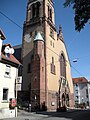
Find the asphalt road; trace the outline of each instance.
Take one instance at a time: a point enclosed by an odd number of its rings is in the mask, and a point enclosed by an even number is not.
[[[43,112],[39,113],[41,112],[36,113],[32,113],[21,111],[18,113],[18,117],[17,118],[1,119],[4,120],[90,120],[90,110],[70,110],[72,111],[64,112]]]

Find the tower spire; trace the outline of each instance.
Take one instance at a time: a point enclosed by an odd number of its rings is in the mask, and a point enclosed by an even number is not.
[[[62,26],[60,24],[59,29],[59,33],[62,33]]]
[[[58,37],[61,41],[65,42],[64,41],[62,29],[62,26],[60,24],[59,28],[59,32]]]

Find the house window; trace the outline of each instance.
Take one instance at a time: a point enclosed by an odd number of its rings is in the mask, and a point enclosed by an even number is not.
[[[78,90],[75,90],[75,94],[78,94]]]
[[[54,40],[54,32],[52,28],[50,26],[50,35]]]
[[[78,96],[76,96],[76,99],[78,99]]]
[[[88,98],[88,95],[86,95],[86,98]]]
[[[3,89],[3,100],[8,100],[8,89]]]
[[[86,95],[88,95],[88,89],[86,89]]]
[[[28,73],[31,73],[31,63],[29,63],[28,66]]]
[[[54,62],[54,58],[52,57],[51,69],[51,73],[53,74],[57,74],[56,73]]]
[[[6,65],[5,76],[6,77],[10,77],[11,66],[10,65]]]
[[[75,103],[78,103],[78,100],[75,100]]]

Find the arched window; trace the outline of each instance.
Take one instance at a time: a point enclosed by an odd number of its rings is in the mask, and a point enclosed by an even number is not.
[[[31,6],[32,8],[32,18],[39,17],[40,11],[40,4],[41,6],[40,2],[38,2],[36,3]]]
[[[64,77],[65,79],[66,77],[66,63],[65,58],[63,54],[61,54],[60,59],[60,75]]]

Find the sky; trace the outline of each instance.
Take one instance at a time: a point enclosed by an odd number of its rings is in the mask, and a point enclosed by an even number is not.
[[[71,64],[72,68],[71,66],[72,77],[86,77],[89,81],[90,79],[90,24],[86,24],[85,28],[80,32],[75,31],[74,16],[74,12],[71,7],[65,8],[64,8],[63,4],[65,0],[54,0],[55,14],[55,20],[57,28],[57,31],[60,25],[62,26],[64,40],[67,48],[67,50]],[[22,31],[24,30],[20,29],[23,28],[23,24],[25,20],[26,16],[26,12],[27,4],[28,0],[0,0],[0,12],[4,13],[7,16],[18,24],[21,28],[16,25],[14,24],[4,16],[0,13],[0,27],[3,31],[6,37],[6,40],[2,44],[11,43],[12,46],[14,46],[22,43]],[[75,63],[72,61],[77,58],[77,62]]]

